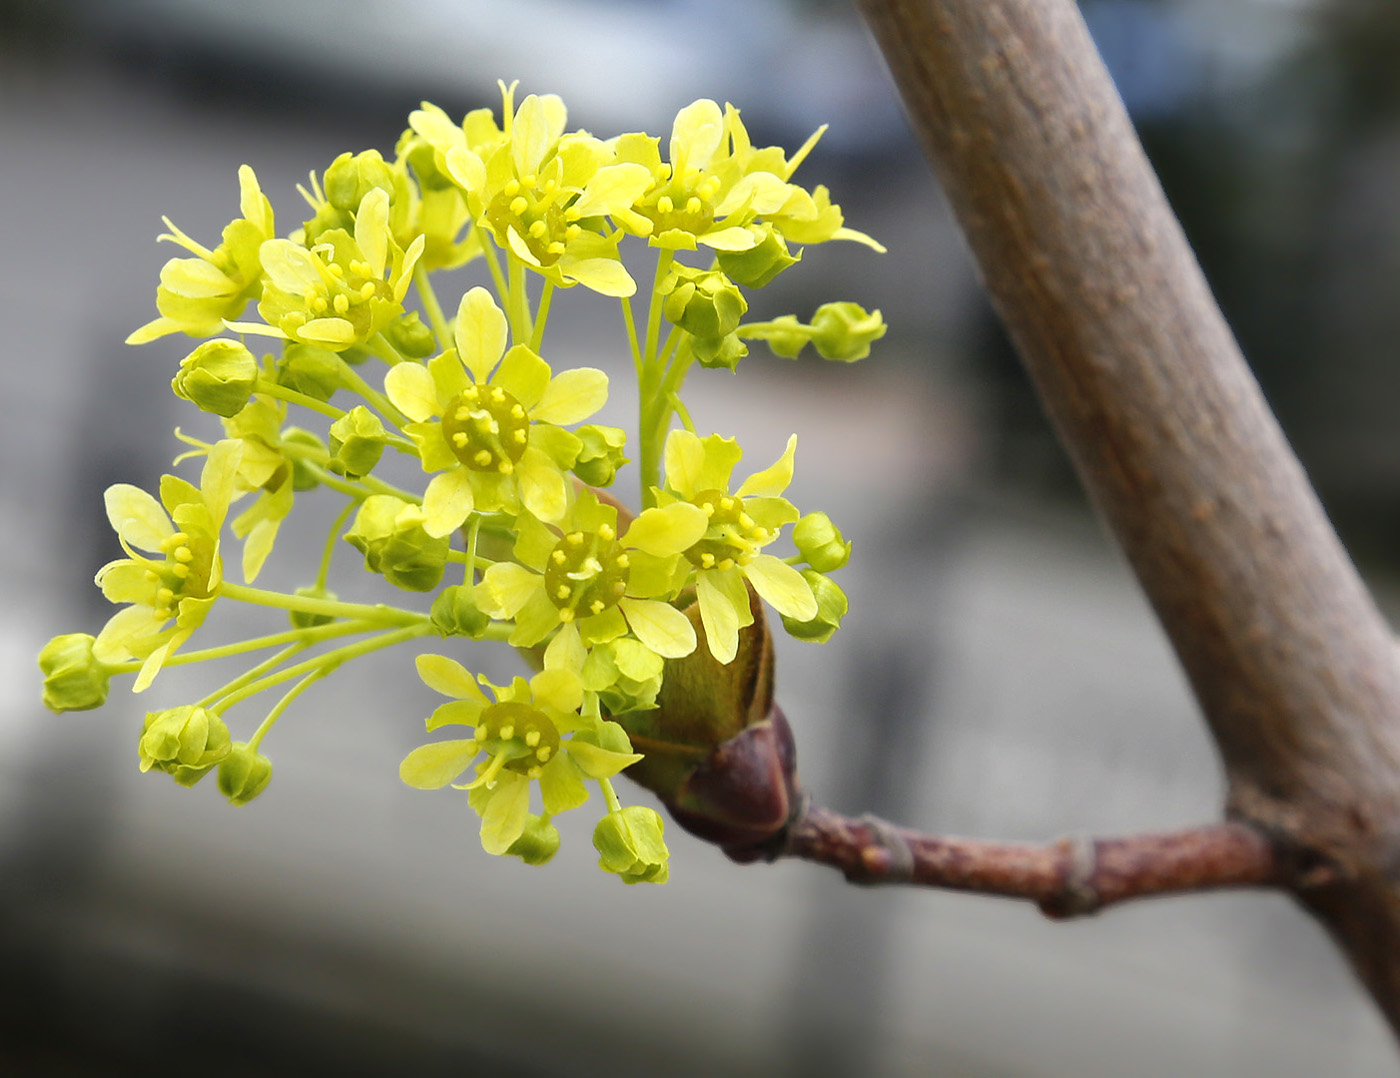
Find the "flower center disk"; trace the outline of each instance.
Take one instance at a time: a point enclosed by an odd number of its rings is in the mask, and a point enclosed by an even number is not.
[[[488,386],[470,386],[450,402],[442,419],[443,433],[454,455],[468,468],[475,471],[511,474],[524,453],[529,440],[529,418],[525,409],[515,397],[500,387]]]
[[[616,604],[625,595],[630,573],[628,554],[619,545],[611,528],[605,527],[598,532],[571,532],[555,546],[549,557],[544,576],[546,594],[560,611],[562,620],[570,621],[577,617],[588,617],[602,613]]]
[[[560,737],[555,724],[539,709],[520,702],[506,702],[490,706],[482,712],[474,736],[484,749],[494,755],[506,757],[505,768],[533,778],[538,777],[540,770],[559,751]]]
[[[717,489],[699,492],[691,501],[705,512],[709,520],[709,526],[703,538],[685,551],[685,557],[699,569],[732,568],[735,564],[746,565],[751,558],[771,537],[766,529],[755,524],[744,510],[742,500]]]

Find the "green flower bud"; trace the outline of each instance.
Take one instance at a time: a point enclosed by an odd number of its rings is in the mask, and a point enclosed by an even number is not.
[[[642,806],[631,806],[610,813],[601,819],[595,829],[593,843],[600,856],[599,866],[605,871],[616,873],[628,884],[647,882],[661,884],[667,881],[669,852],[663,839],[664,823],[655,810]]]
[[[218,714],[201,707],[187,705],[147,714],[139,744],[140,767],[143,772],[153,768],[170,774],[181,785],[192,786],[230,754],[231,740],[228,729]]]
[[[289,612],[290,622],[295,629],[310,628],[330,623],[334,618],[327,614],[317,614],[294,610]],[[338,597],[336,593],[324,587],[310,585],[298,587],[293,594],[298,596],[316,599],[335,601]]]
[[[331,424],[329,429],[330,471],[355,478],[369,474],[380,459],[388,436],[379,418],[362,405],[358,405]]]
[[[423,513],[421,508],[390,495],[371,495],[361,504],[352,527],[345,535],[345,539],[365,556],[366,569],[381,574],[396,587],[412,591],[430,591],[441,581],[449,550],[449,537],[433,538],[422,528]]]
[[[179,370],[171,384],[176,395],[195,404],[202,410],[226,417],[234,417],[247,405],[256,384],[259,372],[258,363],[250,351],[240,342],[227,339],[215,339],[203,343],[182,360]]]
[[[763,329],[762,337],[768,344],[771,351],[781,358],[796,359],[811,339],[811,328],[800,323],[793,314],[776,317]]]
[[[558,830],[546,817],[536,816],[531,814],[520,837],[505,851],[507,855],[517,856],[526,864],[535,866],[547,864],[554,856],[560,846],[560,838]]]
[[[491,619],[477,607],[472,587],[453,585],[440,592],[433,602],[430,613],[430,621],[443,637],[458,635],[479,638],[489,624]]]
[[[406,314],[390,323],[383,331],[391,344],[400,354],[410,358],[423,359],[434,354],[437,350],[436,339],[430,327],[422,323],[416,311]]]
[[[608,713],[616,715],[654,709],[662,685],[665,661],[651,649],[628,637],[620,637],[613,640],[595,643],[590,649],[580,675],[585,689],[598,693],[601,704]]]
[[[792,538],[796,547],[812,568],[821,573],[828,573],[844,567],[849,561],[852,544],[846,540],[824,512],[814,512],[802,517],[793,527]]]
[[[575,475],[586,484],[596,487],[605,487],[611,484],[615,478],[617,470],[630,461],[623,454],[626,442],[626,432],[620,428],[589,424],[577,428],[574,432],[582,442],[582,447],[572,469]]]
[[[392,196],[395,192],[395,178],[392,168],[386,163],[378,150],[370,149],[357,154],[343,153],[326,169],[322,183],[326,200],[336,209],[353,213],[357,211],[364,197],[377,186]]]
[[[781,617],[785,628],[793,638],[816,643],[823,643],[835,633],[848,609],[848,600],[842,589],[827,577],[812,569],[804,569],[800,572],[811,588],[819,610],[814,618],[806,622],[798,622],[786,616]]]
[[[820,306],[812,318],[812,342],[823,359],[851,362],[867,357],[872,342],[884,336],[887,328],[878,309],[868,313],[854,302],[833,302]]]
[[[328,401],[337,389],[343,385],[339,358],[336,353],[317,346],[301,343],[288,343],[277,365],[277,384],[323,402]]]
[[[722,271],[703,271],[676,264],[662,283],[661,291],[664,296],[663,312],[668,320],[698,338],[715,339],[726,337],[734,332],[748,306],[740,290]]]
[[[300,428],[290,427],[282,432],[282,441],[284,445],[312,448],[328,454],[329,450],[325,443],[315,434]],[[299,459],[293,458],[291,462],[293,469],[293,490],[299,492],[313,489],[319,485],[319,478]]]
[[[219,763],[217,781],[220,790],[234,806],[245,805],[258,797],[268,784],[272,775],[271,761],[242,741],[233,744],[227,756]]]
[[[95,637],[87,634],[68,634],[55,637],[46,644],[39,654],[39,666],[44,676],[43,703],[56,713],[96,708],[106,701],[109,689],[110,669],[94,657],[92,649]]]
[[[740,360],[749,353],[747,347],[736,334],[731,333],[727,336],[716,339],[694,337],[691,341],[692,352],[703,367],[710,368],[723,368],[734,372]]]
[[[717,251],[717,261],[720,269],[736,283],[745,287],[760,288],[771,282],[778,274],[801,260],[801,254],[792,256],[782,235],[769,227],[764,238],[754,247],[746,251]]]

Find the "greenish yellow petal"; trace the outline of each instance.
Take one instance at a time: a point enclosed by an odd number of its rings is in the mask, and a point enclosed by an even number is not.
[[[461,300],[454,325],[455,342],[460,359],[477,383],[486,383],[492,370],[505,350],[508,328],[505,316],[486,289],[478,286],[469,290]]]
[[[583,776],[578,766],[567,752],[561,752],[547,763],[539,777],[542,800],[546,812],[554,815],[579,807],[588,800],[588,792],[583,780]]]
[[[669,148],[670,159],[675,175],[684,175],[687,169],[701,170],[706,167],[719,149],[724,133],[723,114],[714,100],[700,99],[681,109],[674,120]]]
[[[619,604],[633,633],[641,642],[664,658],[682,658],[694,651],[697,643],[693,625],[685,615],[667,603],[646,599],[622,598]]]
[[[465,146],[454,146],[445,153],[445,165],[448,175],[467,192],[480,193],[486,184],[486,166],[479,155]]]
[[[593,291],[610,297],[625,298],[634,295],[637,290],[636,283],[619,260],[611,258],[573,258],[566,254],[555,264],[559,271],[568,279],[583,285]]]
[[[775,497],[782,494],[792,480],[794,468],[794,459],[797,437],[794,433],[789,439],[783,454],[771,467],[755,473],[745,480],[735,493],[742,498],[751,495]]]
[[[707,531],[709,518],[699,507],[687,502],[677,502],[667,506],[648,508],[633,520],[622,540],[624,546],[638,549],[657,557],[667,557],[681,553],[699,541]]]
[[[303,294],[315,291],[321,284],[319,265],[314,255],[304,247],[284,239],[269,239],[260,246],[259,255],[263,270],[268,280],[278,288],[288,293]]]
[[[427,731],[432,732],[446,725],[460,725],[475,726],[479,720],[481,713],[488,705],[486,698],[477,690],[479,698],[453,700],[437,707],[427,719],[425,724]]]
[[[428,535],[437,538],[449,535],[460,527],[474,508],[474,495],[470,480],[472,475],[467,468],[459,467],[433,476],[425,491],[423,505],[423,526]]]
[[[532,411],[531,418],[535,420],[533,409],[545,394],[550,381],[550,366],[540,357],[525,345],[515,345],[508,350],[491,380],[491,384],[505,390],[515,397],[524,408]]]
[[[562,100],[556,95],[539,96],[530,94],[521,104],[515,115],[511,133],[513,162],[518,176],[524,177],[537,172],[546,154],[563,134],[567,114]]]
[[[652,180],[652,173],[642,165],[633,163],[621,163],[600,168],[588,182],[582,194],[571,208],[583,217],[609,215],[630,208],[645,192]]]
[[[542,521],[555,522],[561,520],[568,508],[566,479],[548,455],[534,446],[528,446],[517,465],[516,472],[519,478],[521,501],[529,511]]]
[[[757,244],[757,238],[746,228],[737,226],[703,233],[697,236],[697,242],[716,250],[737,252],[749,250]]]
[[[560,625],[559,611],[544,593],[542,578],[536,578],[541,582],[528,600],[515,614],[516,627],[507,640],[511,645],[519,647],[531,647],[539,643]]]
[[[593,368],[577,368],[563,371],[548,382],[537,404],[531,406],[531,417],[534,421],[555,424],[574,424],[592,415],[607,401],[609,379],[605,373]]]
[[[480,743],[473,738],[451,740],[423,745],[409,753],[400,764],[400,779],[408,785],[418,789],[439,789],[451,782],[465,771],[480,752]]]
[[[798,570],[772,555],[757,554],[742,571],[762,598],[781,614],[799,621],[808,621],[817,615],[817,605],[810,586]]]
[[[596,779],[610,778],[632,764],[642,759],[642,754],[613,752],[575,737],[564,743],[564,747],[583,772],[591,778]]]
[[[575,671],[581,670],[588,654],[581,640],[577,626],[572,623],[562,626],[546,649],[544,657],[545,670],[560,669]]]
[[[384,384],[385,392],[393,404],[411,420],[422,422],[437,414],[439,409],[437,387],[427,368],[415,362],[403,362],[392,367],[385,373]]]
[[[295,339],[303,342],[327,345],[334,350],[340,350],[354,343],[358,335],[353,324],[346,319],[331,317],[310,320],[291,332]]]
[[[698,436],[687,430],[675,429],[668,434],[664,448],[665,483],[686,498],[692,497],[702,489],[698,484],[705,462],[705,447]]]
[[[448,657],[435,654],[424,654],[417,657],[416,666],[419,677],[428,687],[443,695],[459,699],[475,701],[485,705],[488,701],[472,674],[460,663]]]
[[[104,501],[109,522],[119,537],[132,546],[147,551],[158,551],[162,541],[174,534],[175,530],[170,518],[151,494],[130,484],[114,484],[104,493]]]
[[[501,562],[488,567],[475,590],[478,606],[491,617],[505,619],[514,618],[531,598],[543,593],[543,577],[521,566],[508,562]]]
[[[365,257],[373,277],[382,279],[388,260],[390,238],[389,223],[389,192],[380,187],[373,187],[362,199],[355,217],[354,232],[355,240]]]
[[[486,852],[495,855],[503,855],[523,832],[528,819],[530,781],[523,776],[511,771],[501,771],[482,811],[481,841]]]
[[[563,669],[545,669],[530,679],[531,692],[536,705],[555,708],[564,712],[576,712],[583,702],[583,687],[577,675],[573,670]]]

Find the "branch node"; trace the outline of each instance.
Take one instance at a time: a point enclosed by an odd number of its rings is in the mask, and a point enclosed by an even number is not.
[[[858,821],[869,829],[878,846],[868,846],[861,851],[861,861],[868,875],[858,882],[873,883],[907,884],[913,882],[916,860],[912,848],[898,828],[877,816],[866,814]]]
[[[1062,858],[1062,885],[1059,892],[1038,903],[1044,914],[1055,919],[1067,919],[1094,914],[1103,906],[1102,898],[1093,883],[1098,867],[1098,850],[1096,840],[1084,835],[1071,835],[1057,840],[1055,846]]]

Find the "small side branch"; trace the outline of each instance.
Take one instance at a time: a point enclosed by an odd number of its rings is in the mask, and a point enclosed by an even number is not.
[[[853,819],[814,805],[790,827],[780,856],[800,858],[836,867],[852,882],[871,884],[896,883],[947,888],[1031,900],[1049,917],[1068,918],[1092,913],[1104,907],[1133,898],[1233,887],[1283,885],[1292,879],[1289,864],[1274,843],[1256,828],[1240,822],[1224,822],[1177,832],[1103,839],[1065,838],[1050,844],[1004,843],[924,835],[870,816]]]

